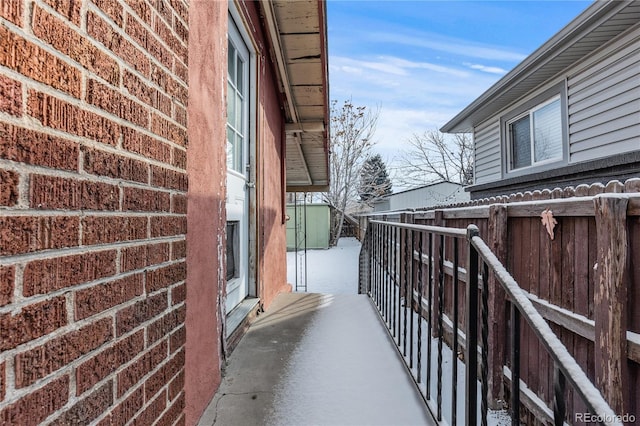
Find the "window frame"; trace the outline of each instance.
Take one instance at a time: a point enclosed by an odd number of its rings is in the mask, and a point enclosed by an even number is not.
[[[548,89],[529,100],[512,109],[500,118],[501,124],[501,139],[503,156],[502,167],[502,174],[503,178],[524,175],[551,169],[568,164],[568,121],[566,91],[566,85],[564,81]],[[561,128],[562,144],[560,157],[535,162],[535,141],[532,136],[530,144],[531,156],[531,165],[515,168],[512,167],[513,159],[513,150],[510,125],[527,116],[530,116],[530,127],[533,122],[533,113],[538,110],[556,101],[560,100]],[[529,131],[533,133],[531,126]]]

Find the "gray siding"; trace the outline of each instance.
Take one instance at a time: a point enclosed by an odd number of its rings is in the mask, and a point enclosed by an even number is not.
[[[569,163],[591,160],[640,149],[640,25],[635,28],[613,43],[598,52],[569,74],[568,83],[569,132]]]
[[[474,176],[476,184],[500,180],[502,175],[501,162],[500,124],[499,118],[495,118],[479,126],[474,129],[475,163],[475,171]]]

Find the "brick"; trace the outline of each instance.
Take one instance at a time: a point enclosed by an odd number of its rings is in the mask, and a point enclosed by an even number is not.
[[[42,345],[16,355],[15,360],[15,382],[16,388],[22,388],[28,386],[62,368],[81,356],[94,350],[113,338],[112,320],[108,317],[98,321],[66,334],[48,341]]]
[[[142,127],[147,127],[149,123],[149,114],[147,108],[110,87],[90,78],[87,85],[86,98],[87,102],[101,109],[117,116],[124,120],[129,121]]]
[[[119,188],[111,184],[53,176],[37,175],[31,175],[30,182],[30,191],[29,198],[31,207],[41,209],[100,210],[119,210]]]
[[[172,213],[183,214],[187,214],[187,196],[180,194],[172,194],[171,201],[172,199],[171,210]]]
[[[121,396],[131,388],[141,381],[142,378],[152,371],[165,360],[167,353],[167,345],[165,340],[142,355],[141,357],[118,374],[118,385],[117,394],[119,398]],[[141,395],[141,399],[143,399],[143,395]],[[140,389],[142,392],[142,386]]]
[[[169,82],[171,78],[168,73],[163,70],[158,64],[152,63],[151,65],[150,80],[158,86],[165,92],[168,92]]]
[[[182,414],[185,407],[185,398],[184,393],[179,397],[160,418],[154,426],[173,426],[176,421]]]
[[[116,315],[116,326],[117,336],[121,336],[157,316],[167,308],[167,293],[163,292],[156,295],[149,297],[119,311]]]
[[[7,425],[36,426],[53,413],[65,405],[69,398],[69,376],[63,376],[27,394],[14,403],[0,410],[0,424]]]
[[[65,300],[64,295],[41,302],[25,306],[20,312],[14,315],[7,313],[0,314],[0,350],[2,351],[15,348],[19,345],[46,335],[67,324]]]
[[[62,53],[81,64],[85,68],[95,73],[112,84],[118,84],[120,73],[119,67],[116,61],[86,38],[62,21],[34,4],[32,27],[35,35],[43,41],[49,44]]]
[[[170,401],[174,400],[177,396],[181,394],[184,389],[185,379],[185,374],[183,370],[169,383],[169,392],[168,396]]]
[[[124,193],[122,208],[125,211],[165,212],[170,212],[170,194],[167,192],[140,188],[126,187],[123,189]]]
[[[12,302],[14,289],[15,285],[15,266],[0,266],[0,306],[6,305]]]
[[[171,331],[183,324],[185,320],[186,310],[181,307],[170,312],[158,320],[150,324],[147,328],[147,345],[152,344],[161,339],[169,335]]]
[[[16,205],[18,201],[19,193],[18,184],[19,186],[19,175],[15,172],[7,170],[0,170],[0,206],[8,206],[10,207]]]
[[[187,26],[181,21],[177,19],[174,19],[173,24],[173,28],[179,39],[187,44],[188,40],[189,32]],[[188,22],[188,10],[185,14],[187,15],[187,19],[183,19],[184,22]],[[182,15],[180,12],[179,14],[182,19]],[[175,3],[180,3],[179,1]]]
[[[11,255],[29,253],[49,249],[57,249],[78,246],[79,226],[79,218],[62,216],[2,216],[0,220],[0,255]]]
[[[186,147],[187,145],[187,134],[185,130],[174,123],[154,112],[152,116],[151,128],[152,132],[161,137],[171,141],[181,146]]]
[[[188,90],[186,86],[182,83],[175,79],[169,78],[167,89],[167,93],[173,97],[179,102],[186,107],[188,104]],[[179,76],[178,71],[179,71],[176,67],[175,73]],[[180,63],[176,60],[176,64]],[[185,68],[185,72],[187,72],[186,67]]]
[[[120,138],[120,126],[119,126],[107,118],[54,97],[31,89],[29,93],[27,110],[29,115],[40,121],[43,125],[49,127],[82,137],[86,137],[105,144],[115,146]]]
[[[110,415],[101,421],[97,426],[124,426],[129,420],[133,418],[138,411],[144,406],[144,398],[143,387],[141,386],[123,401],[110,411]]]
[[[111,19],[117,26],[122,27],[124,20],[124,14],[122,6],[115,0],[92,0],[93,3],[99,8],[107,15],[111,18]]]
[[[148,3],[144,1],[136,0],[125,0],[128,6],[134,11],[137,16],[143,20],[146,24],[151,25],[152,13],[151,9]]]
[[[123,248],[121,254],[121,270],[124,272],[144,268],[148,266],[165,262],[169,260],[169,243],[157,243],[159,244],[146,245]]]
[[[81,400],[77,402],[70,408],[64,412],[49,425],[54,426],[81,425],[89,424],[109,408],[113,403],[113,385],[112,381],[108,381],[99,388]]]
[[[186,262],[179,262],[153,270],[147,270],[146,275],[146,289],[147,293],[151,293],[182,281],[186,279]]]
[[[183,62],[187,62],[187,55],[188,57],[187,49],[183,46],[182,41],[177,38],[172,32],[171,26],[166,24],[164,21],[155,18],[154,23],[154,31],[165,43]],[[167,22],[171,23],[171,19]]]
[[[78,69],[47,52],[33,43],[26,40],[3,26],[0,27],[0,64],[30,78],[76,97],[80,97],[81,79],[81,74]]]
[[[176,122],[180,125],[184,127],[188,127],[188,123],[187,112],[186,108],[183,107],[177,104],[174,105],[174,110],[173,117]],[[181,167],[184,168],[186,167]]]
[[[181,240],[172,243],[172,253],[171,260],[181,259],[186,257],[186,240]]]
[[[163,94],[158,90],[147,84],[135,74],[127,70],[123,76],[123,85],[129,92],[131,94],[144,103],[163,113],[168,116],[171,116],[172,102],[169,96]]]
[[[171,294],[171,304],[174,305],[184,302],[186,299],[186,286],[184,283],[173,288]]]
[[[170,22],[172,21],[172,9],[169,2],[166,0],[155,0],[152,4],[155,9],[158,13],[165,21]]]
[[[82,0],[43,0],[59,13],[72,22],[77,26],[80,26],[81,12],[81,6]]]
[[[170,0],[170,4],[173,9],[177,14],[184,22],[188,22],[189,21],[189,17],[188,6],[181,0]],[[177,21],[175,18],[173,22]]]
[[[24,4],[22,0],[3,0],[0,4],[0,16],[18,26],[22,27],[23,4]]]
[[[79,148],[77,143],[64,139],[21,127],[17,127],[7,123],[0,123],[0,158],[23,163],[65,170],[78,171]]]
[[[76,292],[75,297],[75,314],[76,320],[84,319],[123,303],[143,294],[143,274],[137,274],[81,290]]]
[[[107,244],[108,243],[138,240],[147,238],[147,217],[115,216],[89,216],[82,219],[83,231],[83,245]]]
[[[163,412],[166,407],[166,392],[160,393],[142,413],[135,418],[132,424],[134,426],[145,426],[153,424],[158,418],[158,414]]]
[[[177,78],[178,77],[184,84],[188,84],[188,67],[180,62],[181,61],[175,61],[173,71]],[[186,105],[183,101],[183,105],[185,105],[186,107]]]
[[[155,186],[182,191],[187,191],[188,187],[188,182],[187,175],[188,174],[157,166],[153,165],[151,167],[151,184]]]
[[[0,364],[0,402],[4,400],[5,396],[5,386],[6,381],[5,376],[5,367],[6,363],[2,362]]]
[[[157,237],[181,235],[186,234],[187,230],[186,216],[153,216],[151,219],[151,237],[153,238]]]
[[[148,49],[148,40],[154,36],[131,14],[126,14],[126,33],[144,49]]]
[[[22,115],[22,87],[21,83],[6,76],[0,76],[0,111],[4,113],[18,117]]]
[[[137,48],[116,31],[104,20],[94,12],[90,11],[87,14],[87,31],[89,35],[97,41],[101,43],[109,50],[126,62],[132,66],[143,75],[148,76],[150,67],[150,60],[141,50]]]
[[[185,360],[184,355],[184,351],[180,351],[170,360],[166,363],[155,373],[150,376],[145,382],[145,399],[149,400],[165,386],[170,382],[173,377],[177,375],[179,371],[183,369]]]
[[[147,164],[141,161],[119,155],[115,153],[108,152],[84,146],[82,150],[84,159],[83,168],[87,173],[143,183],[148,183],[149,179],[149,168]]]
[[[170,336],[169,343],[169,349],[170,353],[174,353],[184,346],[186,341],[186,327],[181,327]]]
[[[140,331],[117,342],[113,345],[107,348],[92,358],[79,365],[76,370],[76,380],[77,394],[79,395],[90,389],[96,384],[111,374],[120,367],[135,358],[135,356],[143,350],[144,346],[144,332]]]
[[[165,163],[169,163],[171,158],[171,147],[167,144],[157,139],[127,127],[123,127],[123,146],[126,150],[140,154],[148,158],[157,160]]]
[[[28,297],[38,294],[45,294],[60,289],[106,277],[115,274],[116,268],[116,250],[106,250],[108,251],[93,252],[49,259],[34,260],[28,263],[25,267],[23,279],[23,294]]]

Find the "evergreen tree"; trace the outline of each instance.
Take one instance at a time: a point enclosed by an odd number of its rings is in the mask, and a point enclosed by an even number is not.
[[[388,175],[385,164],[380,155],[377,154],[368,158],[363,165],[360,175],[359,189],[358,191],[361,200],[368,204],[379,198],[392,194],[392,184]]]

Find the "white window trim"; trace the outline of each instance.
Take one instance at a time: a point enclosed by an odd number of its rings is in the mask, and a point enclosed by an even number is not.
[[[502,174],[503,178],[514,177],[551,169],[567,164],[569,146],[566,88],[566,81],[557,84],[502,115],[501,120],[501,143],[503,155],[502,162]],[[554,158],[541,161],[535,163],[533,136],[531,146],[532,151],[531,156],[532,161],[531,165],[517,168],[512,168],[512,147],[510,131],[510,124],[518,120],[555,101],[560,100],[562,142],[561,156]],[[532,127],[529,131],[533,131]]]

